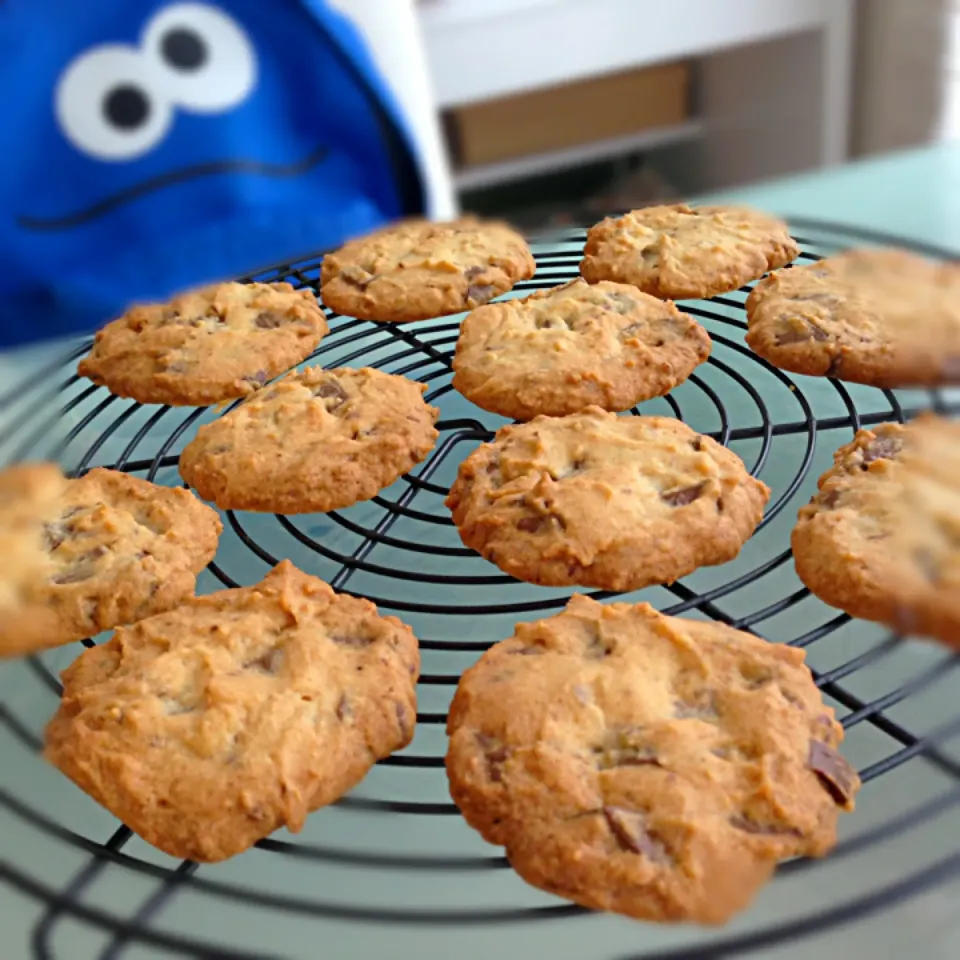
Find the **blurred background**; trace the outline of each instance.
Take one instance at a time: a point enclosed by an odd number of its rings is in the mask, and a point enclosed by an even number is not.
[[[566,223],[586,223],[610,212],[830,165],[870,154],[955,138],[960,132],[960,0],[568,0],[420,0],[412,5],[422,38],[433,109],[438,117],[451,198],[463,208],[510,217],[531,230]]]

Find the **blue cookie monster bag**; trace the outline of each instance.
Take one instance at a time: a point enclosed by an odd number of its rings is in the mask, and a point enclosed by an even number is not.
[[[418,156],[401,112],[353,24],[323,0],[218,0],[209,3],[147,0],[0,0],[0,88],[5,92],[0,175],[0,347],[93,330],[133,303],[161,299],[197,284],[238,275],[281,260],[335,247],[346,239],[397,217],[424,214],[426,190]]]

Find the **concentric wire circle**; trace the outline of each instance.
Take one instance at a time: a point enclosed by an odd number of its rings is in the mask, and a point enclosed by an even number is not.
[[[807,593],[794,575],[788,531],[833,451],[863,425],[910,418],[923,409],[960,414],[960,391],[885,391],[782,373],[744,346],[744,291],[680,306],[705,324],[715,344],[711,358],[680,388],[633,411],[677,417],[733,449],[774,491],[764,521],[737,561],[626,597],[647,600],[666,613],[710,618],[805,648],[819,685],[848,730],[846,752],[861,770],[865,787],[837,851],[823,864],[803,860],[784,865],[768,894],[727,933],[705,933],[650,927],[590,913],[522,885],[501,854],[467,829],[449,798],[443,768],[445,711],[460,674],[487,646],[511,634],[515,623],[558,612],[571,591],[520,584],[462,546],[443,502],[461,459],[505,421],[473,406],[451,389],[451,363],[460,317],[406,325],[375,324],[330,314],[331,332],[308,363],[329,366],[374,366],[427,383],[427,400],[441,408],[440,440],[428,460],[370,502],[324,515],[285,517],[227,512],[220,551],[200,585],[203,591],[255,582],[283,558],[409,622],[420,639],[424,665],[416,739],[409,749],[382,762],[352,794],[310,819],[302,835],[276,834],[231,863],[213,868],[172,861],[146,846],[46,767],[38,757],[43,723],[56,709],[57,670],[75,656],[75,648],[45,653],[0,673],[0,769],[19,772],[0,781],[0,877],[39,907],[12,956],[72,956],[57,946],[68,930],[89,931],[92,957],[117,957],[147,946],[182,956],[315,956],[303,944],[326,936],[338,956],[370,955],[387,931],[392,945],[408,937],[423,958],[447,956],[452,934],[463,957],[488,951],[494,929],[499,942],[546,946],[554,957],[704,958],[757,949],[837,926],[881,910],[960,871],[960,854],[948,853],[930,839],[958,808],[960,768],[953,739],[960,731],[956,658],[933,645],[904,641],[826,608]],[[177,456],[198,427],[223,411],[143,406],[116,398],[74,375],[75,363],[89,345],[82,344],[0,396],[0,462],[53,458],[77,474],[99,464],[175,485]],[[537,276],[517,286],[516,296],[575,278],[585,234],[576,231],[536,246]],[[853,244],[894,244],[946,259],[949,253],[827,224],[794,221],[806,262]],[[318,259],[281,265],[255,277],[317,287]],[[897,870],[887,876],[875,865],[895,855]],[[29,854],[35,846],[48,851],[47,861]]]

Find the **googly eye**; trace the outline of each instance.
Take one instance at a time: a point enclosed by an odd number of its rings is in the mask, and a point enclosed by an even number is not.
[[[217,113],[234,107],[244,100],[256,83],[257,63],[254,47],[239,24],[219,8],[205,3],[181,2],[164,7],[146,26],[143,36],[143,53],[159,68],[163,93],[179,107],[199,113]]]
[[[137,51],[118,45],[104,45],[91,50],[73,60],[61,75],[55,91],[55,116],[64,135],[79,150],[98,159],[112,161],[130,160],[149,152],[162,140],[172,121],[172,109],[167,97],[157,93],[156,69]]]

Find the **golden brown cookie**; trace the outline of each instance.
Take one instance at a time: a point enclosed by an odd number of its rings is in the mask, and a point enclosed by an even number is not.
[[[839,811],[853,809],[860,778],[837,751],[844,732],[815,686],[801,650],[768,642],[719,624],[664,616],[646,604],[602,604],[576,595],[559,616],[517,626],[515,636],[492,647],[461,679],[449,712],[447,768],[452,796],[465,818],[488,842],[504,846],[512,866],[529,883],[583,905],[661,922],[723,923],[748,904],[783,858],[824,855],[834,848]]]
[[[960,649],[960,424],[928,415],[906,425],[890,423],[859,431],[852,442],[836,451],[833,467],[820,478],[816,495],[801,511],[791,539],[797,571],[804,584],[819,598],[853,616],[885,624],[895,631],[933,637]]]
[[[122,397],[132,398],[139,402],[178,405],[206,405],[245,396],[309,356],[328,330],[325,315],[309,289],[294,290],[289,283],[256,284],[222,283],[178,296],[168,303],[136,306],[98,332],[90,354],[80,362],[79,373]]]
[[[776,272],[756,286],[747,300],[748,331],[745,337],[750,348],[776,366],[800,374],[832,377],[879,387],[930,386],[960,382],[960,267],[954,264],[932,263],[906,251],[875,249],[852,251],[811,264]]]
[[[324,369],[313,367],[291,374],[258,393],[216,421],[199,428],[196,438],[183,450],[179,463],[181,475],[202,497],[225,509],[260,511],[288,514],[330,511],[372,498],[426,457],[439,437],[434,425],[440,411],[424,402],[425,385],[373,369]]]
[[[620,417],[594,407],[563,418],[538,417],[528,423],[501,428],[493,442],[481,446],[464,461],[446,502],[464,543],[517,579],[544,585],[583,585],[618,591],[634,590],[655,583],[670,583],[702,566],[720,564],[734,558],[760,522],[770,490],[749,474],[736,454],[677,420],[663,417]]]
[[[455,352],[453,386],[480,408],[522,421],[538,415],[563,416],[593,405],[619,412],[652,397],[663,395],[687,379],[693,370],[709,356],[711,343],[706,331],[692,318],[680,312],[672,303],[661,301],[627,285],[606,282],[590,285],[581,279],[522,298],[479,307],[465,318]]]
[[[467,217],[445,224],[410,219],[347,243],[342,249],[326,256],[322,264],[321,295],[325,305],[340,313],[363,319],[382,321],[413,321],[457,313],[473,309],[510,290],[518,280],[533,277],[536,265],[524,239],[506,224]]]
[[[784,223],[765,214],[741,207],[715,206],[688,207],[685,203],[639,209],[619,218],[609,218],[594,226],[588,234],[580,273],[591,283],[606,280],[633,284],[648,294],[669,299],[707,298],[734,290],[762,276],[766,271],[789,264],[799,252]]]
[[[68,480],[53,463],[12,466],[0,473],[0,554],[5,558],[0,577],[0,657],[23,654],[81,639],[171,608],[194,592],[196,575],[213,559],[222,527],[216,513],[183,488],[162,487],[117,471],[95,468],[79,479]]]
[[[372,602],[335,593],[328,585],[283,561],[260,584],[190,599],[176,609],[122,629],[107,643],[84,652],[63,674],[63,701],[46,732],[46,756],[80,787],[142,837],[171,856],[211,862],[234,856],[280,827],[299,832],[308,813],[335,801],[364,777],[374,762],[409,744],[414,732],[419,654],[415,635],[396,618],[380,616]]]

